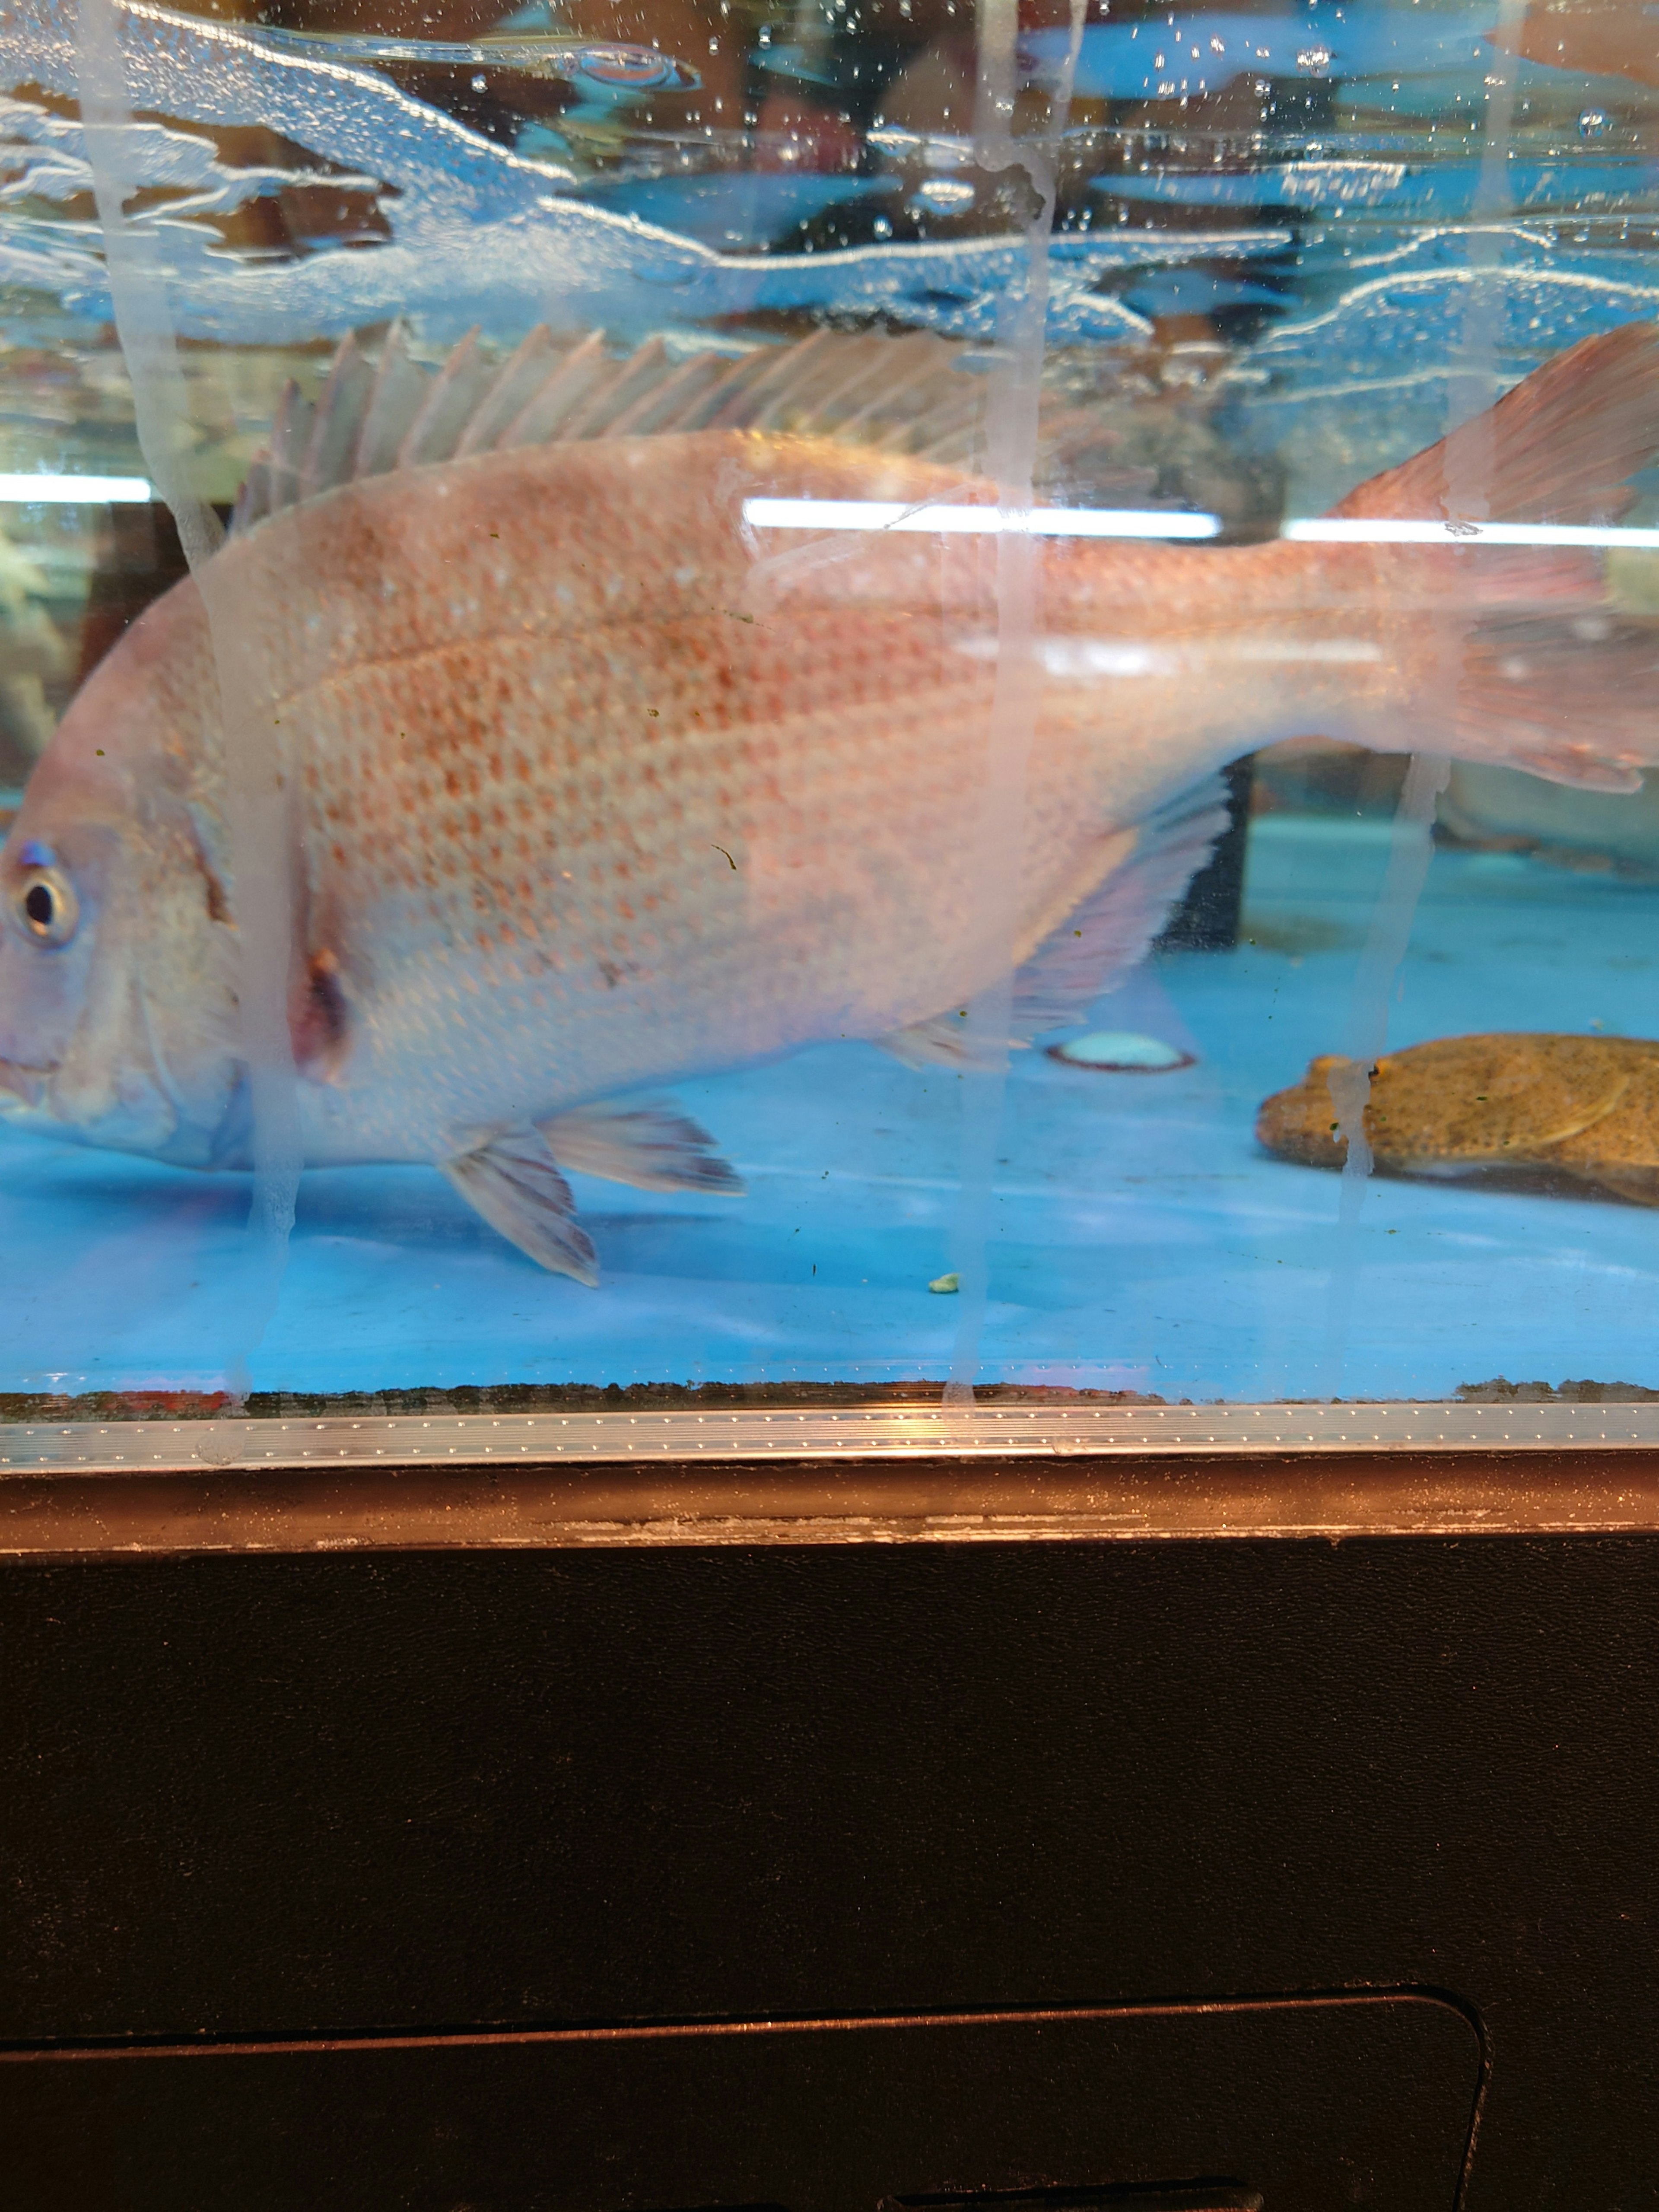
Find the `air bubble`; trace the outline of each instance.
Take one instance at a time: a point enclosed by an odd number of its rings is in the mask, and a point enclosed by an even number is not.
[[[1589,140],[1598,138],[1605,134],[1608,127],[1608,118],[1605,112],[1595,108],[1589,108],[1581,112],[1578,121],[1578,128],[1581,137]]]
[[[937,211],[963,212],[971,206],[975,197],[975,185],[960,180],[940,178],[927,179],[917,187],[914,199]]]

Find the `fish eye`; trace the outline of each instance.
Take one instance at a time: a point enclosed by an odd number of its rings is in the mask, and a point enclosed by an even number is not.
[[[66,943],[73,936],[78,920],[78,902],[68,878],[58,868],[35,867],[24,873],[13,895],[15,915],[24,933],[36,943],[55,946]]]

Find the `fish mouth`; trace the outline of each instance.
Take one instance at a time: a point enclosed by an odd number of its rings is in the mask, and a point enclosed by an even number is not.
[[[19,1107],[33,1109],[41,1104],[48,1081],[57,1073],[58,1063],[53,1062],[38,1065],[0,1059],[0,1115]]]

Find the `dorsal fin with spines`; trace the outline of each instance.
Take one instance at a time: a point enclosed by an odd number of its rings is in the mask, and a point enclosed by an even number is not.
[[[353,475],[367,477],[389,471],[397,465],[398,451],[424,401],[430,378],[409,356],[406,329],[400,321],[392,323],[384,343],[374,386],[365,409],[354,454]]]
[[[876,449],[964,462],[973,454],[985,399],[985,379],[963,368],[969,348],[927,333],[858,335],[822,330],[793,344],[687,352],[655,336],[629,354],[613,351],[599,331],[558,336],[538,325],[509,356],[491,357],[471,330],[435,369],[413,360],[405,326],[394,321],[373,362],[354,335],[342,343],[314,404],[289,384],[279,406],[269,447],[252,465],[232,521],[234,532],[358,478],[514,447],[594,439],[744,429],[850,441]]]
[[[450,459],[478,400],[493,379],[492,368],[478,347],[479,332],[476,325],[458,343],[437,374],[398,450],[395,467],[404,468]]]
[[[352,334],[338,348],[314,411],[310,434],[298,471],[298,499],[303,501],[350,478],[356,470],[356,458],[362,430],[375,383],[375,373]]]

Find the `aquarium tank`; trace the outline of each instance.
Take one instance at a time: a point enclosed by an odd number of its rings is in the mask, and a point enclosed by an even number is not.
[[[1653,1394],[1659,1370],[1659,10],[1630,0],[6,0],[0,17],[0,1217],[9,1264],[0,1349],[5,1406],[230,1410],[320,1404],[1069,1403],[1132,1407]]]

